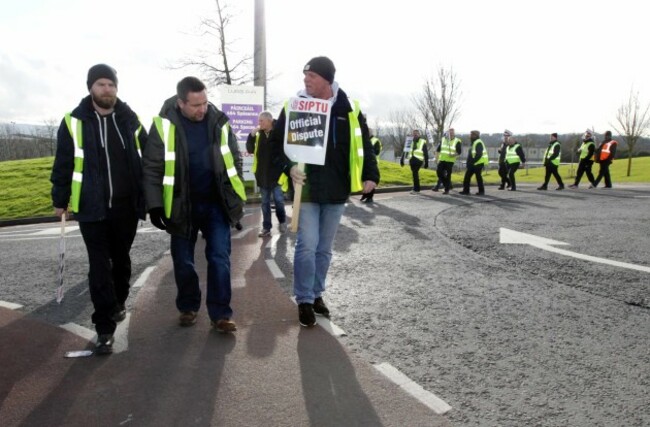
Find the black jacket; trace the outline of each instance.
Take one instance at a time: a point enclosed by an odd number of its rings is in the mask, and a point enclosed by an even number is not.
[[[113,121],[109,126],[116,126],[120,141],[110,141],[122,145],[127,161],[110,163],[110,153],[100,134],[100,116],[96,113],[92,103],[92,98],[88,94],[70,114],[83,122],[82,142],[83,146],[83,174],[79,208],[79,212],[74,215],[75,219],[82,222],[105,220],[109,212],[109,206],[113,207],[112,189],[116,179],[125,180],[127,185],[131,186],[131,198],[127,201],[141,219],[145,219],[145,208],[142,187],[142,166],[136,143],[136,132],[141,125],[137,116],[128,105],[118,98],[113,113],[105,119]],[[50,179],[53,185],[51,192],[54,208],[67,208],[70,202],[72,177],[74,166],[74,143],[64,118],[59,127],[57,137],[57,149]],[[137,136],[142,150],[147,144],[147,132],[143,127]]]
[[[175,139],[175,178],[171,217],[166,222],[167,226],[166,231],[171,234],[189,237],[191,229],[191,215],[188,143],[183,129],[179,111],[177,107],[177,95],[166,100],[160,112],[160,116],[169,120],[176,126]],[[227,116],[213,105],[209,103],[207,115],[208,125],[212,146],[212,159],[217,187],[216,200],[231,224],[235,225],[243,216],[243,202],[235,192],[228,177],[221,149],[221,129],[229,120]],[[149,132],[149,140],[143,155],[143,183],[148,210],[164,207],[163,200],[163,181],[165,165],[165,148],[154,123]],[[236,138],[231,128],[228,143],[238,175],[242,178],[242,161]]]
[[[350,126],[348,114],[352,111],[352,107],[344,91],[339,89],[331,111],[325,160],[325,165],[305,164],[306,181],[303,187],[301,199],[303,202],[326,203],[345,203],[350,194],[351,181],[350,176]],[[364,156],[362,175],[362,181],[373,181],[378,184],[380,178],[377,163],[369,137],[369,133],[365,118],[360,112],[359,119],[362,132]],[[287,176],[293,164],[284,153],[284,136],[286,119],[284,108],[275,125],[270,137],[275,162]]]
[[[260,129],[257,153],[257,160],[255,176],[258,186],[267,189],[274,189],[278,184],[278,180],[282,172],[279,166],[273,162],[272,153],[272,149],[270,141],[270,132],[268,137],[265,132]],[[255,152],[255,147],[256,135],[249,134],[247,139],[246,146],[247,151],[252,154]]]

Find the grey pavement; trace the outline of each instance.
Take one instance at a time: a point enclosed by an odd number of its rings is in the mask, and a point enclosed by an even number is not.
[[[321,326],[305,329],[297,323],[297,310],[289,295],[279,287],[266,262],[267,240],[260,239],[252,231],[233,239],[232,269],[234,318],[239,328],[235,334],[220,334],[212,330],[204,306],[194,327],[178,327],[172,264],[168,254],[163,257],[138,293],[130,311],[127,350],[105,357],[63,358],[65,351],[94,348],[91,342],[63,329],[0,306],[0,418],[2,426],[113,426],[126,425],[149,426],[436,426],[449,424],[447,420],[379,371],[368,361],[350,352],[341,341]],[[206,268],[203,257],[203,243],[200,238],[196,251],[197,267],[204,283]],[[259,209],[247,218],[248,226],[259,224]]]

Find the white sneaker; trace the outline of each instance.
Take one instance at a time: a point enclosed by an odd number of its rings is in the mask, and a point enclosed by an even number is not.
[[[287,230],[287,226],[286,222],[284,223],[280,223],[278,227],[280,233],[285,233]]]

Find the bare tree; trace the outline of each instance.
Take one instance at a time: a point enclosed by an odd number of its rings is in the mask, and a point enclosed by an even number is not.
[[[634,93],[631,89],[627,102],[620,106],[617,113],[616,120],[619,126],[612,125],[616,133],[624,137],[628,150],[628,159],[627,176],[631,176],[631,171],[632,159],[636,143],[642,136],[647,135],[650,128],[650,104],[646,105],[644,110],[639,101],[638,92]]]
[[[452,68],[446,68],[440,66],[436,76],[428,78],[424,83],[422,92],[414,96],[413,100],[426,125],[434,130],[436,140],[440,142],[444,130],[452,126],[454,122],[460,114],[460,82]]]
[[[230,11],[229,6],[225,0],[215,0],[217,16],[215,19],[207,18],[201,20],[199,37],[207,36],[215,40],[217,49],[203,50],[197,52],[196,57],[187,58],[180,61],[179,65],[170,67],[174,69],[189,67],[197,67],[204,77],[208,85],[214,87],[222,84],[233,85],[241,85],[253,82],[252,64],[253,55],[243,55],[234,53],[230,46],[235,42],[227,38],[226,32],[234,16]]]
[[[56,143],[56,136],[58,129],[60,121],[55,118],[50,118],[43,121],[44,125],[43,133],[43,137],[49,141],[50,145],[50,155],[54,156],[55,149]]]

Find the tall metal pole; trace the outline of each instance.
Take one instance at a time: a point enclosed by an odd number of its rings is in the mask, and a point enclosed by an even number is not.
[[[265,26],[264,0],[255,0],[254,45],[254,85],[264,87],[264,108],[266,111],[266,101],[267,97],[266,82],[266,49]]]

